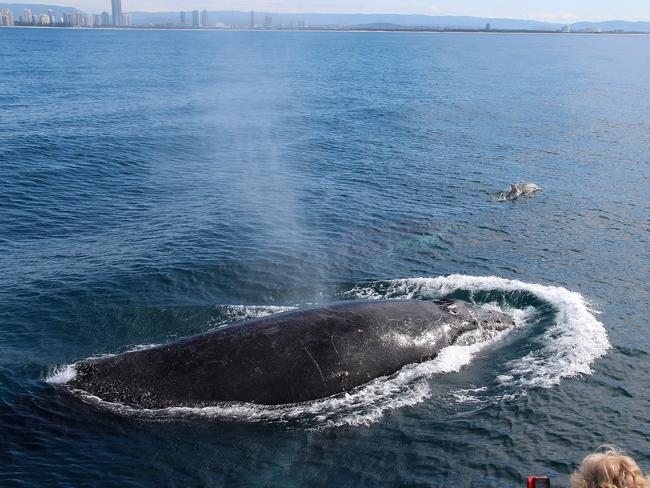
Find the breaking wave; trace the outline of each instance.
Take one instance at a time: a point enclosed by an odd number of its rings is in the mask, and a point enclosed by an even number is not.
[[[516,320],[514,329],[499,331],[484,329],[473,330],[460,336],[455,344],[443,349],[436,358],[422,363],[408,365],[392,376],[378,378],[345,394],[300,404],[276,406],[265,406],[243,403],[229,403],[200,408],[176,407],[161,409],[138,409],[123,405],[109,403],[83,392],[77,392],[86,402],[125,415],[154,420],[190,417],[201,417],[244,422],[266,422],[295,423],[316,429],[348,425],[367,425],[380,419],[387,411],[420,404],[433,395],[432,378],[455,372],[470,364],[479,352],[499,345],[507,335],[525,333],[526,353],[508,359],[495,370],[491,384],[451,389],[441,401],[472,404],[523,394],[530,388],[549,388],[559,384],[562,379],[589,374],[594,361],[605,354],[610,347],[605,328],[596,318],[597,313],[580,294],[560,287],[547,286],[500,278],[452,275],[445,277],[403,279],[369,283],[354,287],[343,294],[345,299],[435,299],[452,296],[470,301],[482,307],[508,313]],[[289,310],[295,307],[235,306],[219,306],[220,319],[209,325],[213,328],[237,320],[247,320]],[[47,381],[63,385],[74,377],[74,365],[69,365],[52,372]],[[427,340],[426,337],[409,338],[396,332],[395,340]],[[540,334],[529,331],[541,327]]]

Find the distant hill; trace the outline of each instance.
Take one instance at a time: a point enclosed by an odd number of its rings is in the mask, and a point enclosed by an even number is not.
[[[345,27],[354,27],[376,25],[390,25],[394,28],[402,27],[425,28],[458,28],[481,29],[489,22],[493,29],[552,30],[560,30],[563,25],[537,21],[509,19],[500,19],[454,16],[401,15],[395,14],[321,14],[317,13],[295,14],[289,13],[255,12],[255,23],[263,26],[266,15],[272,17],[275,26],[305,21],[309,26],[318,27],[336,26]],[[154,24],[175,23],[179,21],[180,12],[132,12],[133,23],[144,24]],[[228,25],[248,26],[250,22],[250,12],[230,11],[209,11],[209,17],[210,23],[222,22]]]
[[[74,13],[79,10],[75,8],[57,5],[45,4],[11,3],[0,3],[0,9],[6,8],[12,10],[16,18],[22,15],[24,9],[31,9],[33,14],[41,14],[46,13],[50,8],[58,15],[65,13]]]
[[[419,27],[411,26],[406,26],[398,24],[388,23],[371,23],[369,24],[364,24],[352,26],[351,27],[358,29],[383,30],[396,30],[400,29],[409,28],[417,29]]]
[[[303,14],[260,12],[255,12],[255,24],[262,26],[266,16],[272,17],[274,26],[296,24],[301,21],[305,21],[309,27],[328,27],[337,26],[347,28],[390,29],[411,28],[483,29],[489,23],[492,30],[535,30],[560,31],[565,24],[528,20],[458,16],[399,15],[395,14],[327,14],[311,13]],[[571,25],[572,30],[576,31],[600,28],[604,31],[650,32],[650,22],[607,21],[605,22],[580,22]],[[173,24],[179,22],[180,12],[132,12],[133,22],[139,24]],[[250,22],[250,12],[236,11],[209,11],[209,20],[211,24],[221,22],[227,25],[248,26]],[[190,10],[186,10],[188,21],[191,17]]]
[[[642,32],[650,32],[650,22],[613,21],[605,21],[603,22],[580,22],[570,25],[574,31],[593,29],[601,29],[604,31],[613,31]]]

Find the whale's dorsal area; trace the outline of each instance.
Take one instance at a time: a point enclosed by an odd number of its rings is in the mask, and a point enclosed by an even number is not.
[[[201,406],[232,401],[271,405],[297,403],[340,394],[377,378],[395,373],[408,364],[421,362],[436,356],[441,349],[454,343],[461,334],[481,327],[502,330],[514,325],[513,318],[502,313],[478,308],[460,300],[421,301],[416,300],[391,300],[387,301],[352,301],[287,312],[228,326],[203,334],[147,349],[96,359],[83,360],[76,364],[77,374],[66,386],[98,397],[105,401],[143,408],[164,408],[174,406]]]

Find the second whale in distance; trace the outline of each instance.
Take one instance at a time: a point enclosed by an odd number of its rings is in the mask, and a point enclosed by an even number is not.
[[[541,190],[541,187],[535,183],[529,182],[523,183],[511,184],[511,188],[507,192],[503,192],[499,194],[499,200],[504,201],[511,201],[519,198],[523,196],[529,196]]]
[[[446,299],[435,301],[407,300],[353,301],[286,312],[217,329],[213,331],[151,348],[95,359],[82,360],[75,365],[76,376],[65,385],[70,389],[82,391],[106,401],[141,408],[162,408],[180,406],[199,407],[234,401],[270,405],[298,403],[343,393],[380,377],[394,374],[406,365],[430,360],[464,333],[478,329],[503,330],[514,325],[512,317],[500,312],[479,308],[462,301]]]

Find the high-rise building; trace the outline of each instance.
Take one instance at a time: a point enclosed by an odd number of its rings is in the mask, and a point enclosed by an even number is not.
[[[129,13],[122,13],[121,18],[121,23],[120,25],[124,27],[130,27],[132,24],[131,14]]]
[[[101,18],[100,14],[93,14],[92,16],[93,26],[98,27],[102,25],[101,22]]]
[[[0,26],[12,26],[14,25],[14,21],[13,12],[9,9],[0,9]]]
[[[487,23],[485,27],[486,32],[487,31],[491,31],[491,24],[489,23]]]
[[[76,11],[73,25],[79,27],[84,27],[85,25],[85,14],[81,12],[77,12]]]
[[[187,21],[186,12],[182,11],[180,13],[180,24],[182,25],[186,25],[187,23]]]
[[[250,14],[250,20],[249,27],[250,29],[254,29],[255,27],[255,16],[254,11],[251,11]]]
[[[264,25],[265,29],[272,29],[273,27],[273,21],[272,17],[268,16],[266,16]]]
[[[40,25],[50,25],[50,19],[49,15],[45,14],[40,14],[37,19],[38,21],[37,23]]]
[[[122,18],[122,9],[121,0],[111,0],[112,6],[112,10],[113,24],[117,26],[121,26]]]
[[[49,23],[51,24],[55,24],[55,17],[54,10],[52,9],[48,9],[48,13],[47,14],[49,18]]]
[[[111,19],[109,13],[105,11],[103,11],[100,15],[100,24],[98,25],[105,26],[109,26],[111,23]]]
[[[193,12],[192,10],[192,26],[195,27],[199,27],[200,25],[199,11],[198,10],[194,10]]]
[[[32,24],[34,20],[31,9],[24,9],[23,14],[23,22],[27,24]]]
[[[71,26],[75,25],[75,15],[70,13],[64,13],[63,16],[63,24],[67,26]]]
[[[206,10],[202,10],[201,13],[201,26],[203,27],[207,27],[209,22],[208,21],[208,11]]]

